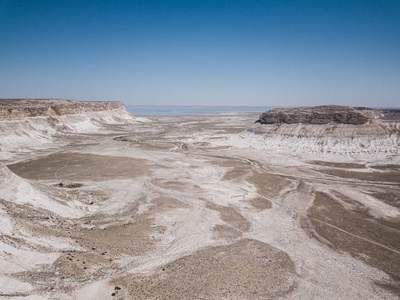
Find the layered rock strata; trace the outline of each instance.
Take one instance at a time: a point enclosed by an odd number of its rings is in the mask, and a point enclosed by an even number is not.
[[[342,124],[351,124],[355,125],[368,123],[370,119],[367,115],[356,109],[351,107],[335,105],[326,105],[324,106],[292,108],[279,108],[273,109],[262,114],[257,122],[264,124],[284,123],[289,124],[297,123],[316,124],[341,123]]]
[[[297,151],[350,154],[355,153],[400,153],[400,122],[392,117],[397,114],[363,108],[363,110],[344,106],[329,105],[328,106],[290,108],[278,108],[263,113],[256,122],[246,133],[250,133],[250,138],[254,140],[254,133],[258,135],[256,144],[261,147],[275,147]],[[387,119],[390,114],[391,120]]]
[[[83,133],[108,130],[110,125],[126,125],[136,123],[136,119],[125,110],[125,105],[121,102],[82,102],[70,100],[42,99],[0,99],[0,160],[31,152],[32,149],[52,147],[57,136],[70,133]]]
[[[82,102],[71,100],[47,99],[0,99],[0,121],[9,120],[22,120],[28,117],[58,116],[70,114],[77,114],[91,112],[108,111],[118,109],[125,109],[123,102],[114,102],[110,101],[104,102],[100,101],[86,102]]]

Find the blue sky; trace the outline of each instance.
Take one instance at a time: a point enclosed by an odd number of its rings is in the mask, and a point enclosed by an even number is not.
[[[128,105],[259,105],[285,106],[339,104],[357,106],[400,107],[400,1],[351,1],[282,1],[177,1],[118,1],[86,0],[78,1],[0,0],[0,98],[56,98],[82,100],[119,100]]]

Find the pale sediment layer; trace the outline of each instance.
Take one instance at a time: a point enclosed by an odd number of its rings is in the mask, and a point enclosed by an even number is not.
[[[400,154],[400,135],[398,130],[392,130],[389,126],[373,124],[357,125],[351,125],[343,124],[333,125],[329,124],[316,126],[307,124],[280,124],[260,125],[258,124],[251,127],[247,132],[241,135],[247,139],[257,147],[261,148],[290,149],[290,151],[305,151],[311,153],[336,153],[340,154],[385,153]]]
[[[59,136],[71,133],[77,133],[84,134],[89,132],[102,131],[108,130],[108,126],[124,125],[136,123],[140,119],[133,119],[131,114],[126,111],[122,102],[82,102],[67,100],[6,100],[2,99],[0,103],[0,148],[1,155],[0,160],[11,157],[17,157],[21,154],[29,152],[33,149],[55,147],[65,143],[65,138],[60,139]]]
[[[117,110],[58,116],[28,118],[24,120],[2,121],[0,127],[14,139],[14,145],[5,136],[2,140],[0,179],[0,298],[39,299],[334,299],[397,299],[399,295],[400,253],[399,236],[400,210],[400,161],[399,156],[384,152],[355,155],[275,149],[255,144],[252,138],[262,136],[244,131],[256,119],[256,114],[235,114],[212,116],[182,116],[135,118],[124,111]],[[20,143],[29,137],[38,138],[33,133],[49,137],[48,144],[32,142],[24,147],[30,151],[23,151]],[[49,119],[54,121],[54,128],[48,125]]]
[[[311,152],[351,154],[364,153],[379,153],[379,152],[396,154],[400,153],[400,120],[395,118],[396,110],[385,113],[378,110],[358,110],[354,108],[342,106],[321,106],[315,107],[276,109],[263,113],[255,124],[248,129],[250,141],[266,148],[279,148]],[[251,134],[259,135],[252,138]],[[390,120],[385,116],[390,115]]]

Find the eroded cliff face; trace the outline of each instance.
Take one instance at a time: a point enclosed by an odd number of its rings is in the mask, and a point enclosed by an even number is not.
[[[39,99],[0,99],[0,160],[17,156],[23,153],[28,153],[34,149],[53,147],[58,137],[66,134],[73,133],[103,132],[108,130],[114,125],[127,125],[136,123],[137,119],[127,112],[122,102],[81,102],[69,100]]]
[[[77,114],[91,112],[109,111],[119,109],[125,110],[125,105],[121,102],[115,102],[109,101],[105,102],[101,101],[86,102],[82,102],[71,100],[47,99],[0,99],[0,121],[9,120],[22,120],[28,117],[59,116],[70,114]]]
[[[400,120],[392,118],[397,114],[392,112],[362,108],[358,109],[350,107],[330,105],[327,106],[273,109],[262,114],[255,124],[247,132],[250,138],[258,140],[253,142],[263,147],[272,147],[294,151],[352,154],[357,153],[400,153]]]
[[[371,119],[367,115],[356,109],[351,107],[335,105],[324,105],[326,106],[290,108],[279,108],[273,109],[262,114],[259,119],[258,122],[262,124],[269,124],[282,123],[291,124],[295,123],[318,124],[338,123],[345,124],[351,124],[355,125],[368,123]]]

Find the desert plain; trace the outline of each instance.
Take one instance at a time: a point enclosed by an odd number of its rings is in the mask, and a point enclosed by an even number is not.
[[[121,122],[108,122],[105,114],[100,121],[86,120],[67,130],[53,133],[50,140],[34,140],[19,147],[18,137],[25,133],[16,129],[22,121],[3,121],[0,182],[0,299],[301,299],[398,299],[400,292],[400,155],[394,151],[358,152],[345,153],[291,148],[283,146],[265,147],[262,135],[248,130],[259,117],[259,113],[228,113],[215,115],[125,117]]]

